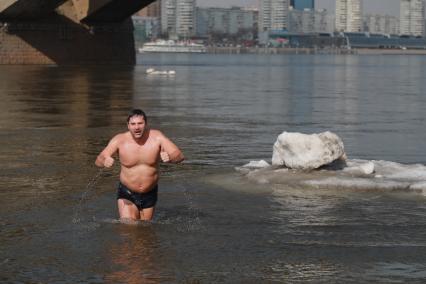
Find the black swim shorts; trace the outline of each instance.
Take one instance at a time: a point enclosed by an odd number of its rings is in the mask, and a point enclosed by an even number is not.
[[[151,191],[144,193],[133,192],[120,182],[119,181],[117,195],[117,199],[125,199],[130,201],[136,205],[139,210],[140,210],[153,207],[156,203],[158,198],[158,185],[155,186]]]

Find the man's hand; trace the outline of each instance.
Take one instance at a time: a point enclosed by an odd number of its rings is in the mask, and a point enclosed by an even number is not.
[[[103,164],[104,166],[104,167],[108,168],[112,167],[112,166],[114,163],[114,159],[111,157],[106,157]]]
[[[170,162],[170,157],[168,153],[164,151],[160,152],[160,155],[162,162],[166,162],[164,163]]]

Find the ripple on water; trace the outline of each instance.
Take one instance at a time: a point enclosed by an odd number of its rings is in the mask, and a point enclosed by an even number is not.
[[[426,278],[426,263],[413,263],[391,262],[380,262],[373,265],[365,271],[366,279],[371,281],[375,281],[393,283],[399,283],[403,282],[407,283],[407,281],[411,283],[423,283]]]

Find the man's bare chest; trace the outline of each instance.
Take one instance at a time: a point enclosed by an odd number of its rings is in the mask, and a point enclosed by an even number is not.
[[[160,146],[158,143],[154,143],[146,143],[142,145],[135,143],[123,143],[119,148],[119,155],[121,164],[128,167],[134,166],[142,164],[150,165],[154,165],[157,163],[160,151]]]

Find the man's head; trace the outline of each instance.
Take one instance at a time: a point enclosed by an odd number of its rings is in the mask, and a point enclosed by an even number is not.
[[[138,109],[132,109],[134,110],[130,111],[127,119],[128,129],[134,138],[137,139],[142,138],[142,137],[147,126],[147,119],[146,115],[142,110]]]
[[[146,115],[144,111],[140,109],[132,109],[129,113],[127,119],[127,123],[129,123],[130,119],[135,116],[142,116],[144,119],[145,123],[147,123],[147,119]]]

